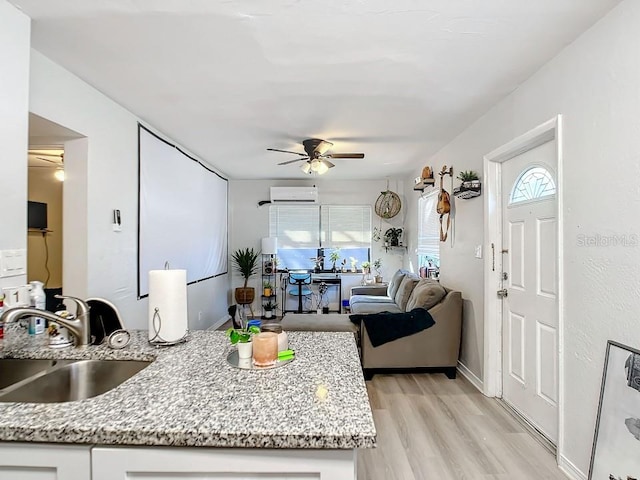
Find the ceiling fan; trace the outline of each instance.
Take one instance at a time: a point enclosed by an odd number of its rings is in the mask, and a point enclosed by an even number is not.
[[[330,153],[329,151],[333,143],[320,139],[307,139],[302,142],[306,154],[279,149],[269,148],[266,150],[286,153],[290,153],[302,157],[295,159],[279,163],[278,165],[286,165],[301,161],[305,162],[301,167],[304,173],[310,174],[314,173],[322,175],[335,166],[329,159],[360,159],[364,158],[364,153]]]
[[[51,153],[47,153],[42,151],[36,150],[29,150],[28,152],[30,156],[32,156],[41,161],[47,162],[47,164],[41,165],[32,165],[30,161],[29,168],[55,168],[54,176],[60,181],[64,181],[64,154],[63,152],[55,154]]]

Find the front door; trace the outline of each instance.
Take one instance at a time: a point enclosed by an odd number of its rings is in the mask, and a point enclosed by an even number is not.
[[[558,432],[558,310],[557,302],[558,278],[556,174],[557,163],[555,141],[550,141],[502,163],[503,250],[503,316],[502,320],[503,376],[503,398],[556,445]]]

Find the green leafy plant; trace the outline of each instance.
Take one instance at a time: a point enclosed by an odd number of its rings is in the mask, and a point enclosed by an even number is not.
[[[266,311],[275,310],[277,307],[277,303],[273,303],[270,301],[266,303],[263,306]]]
[[[392,227],[387,229],[384,235],[385,241],[389,243],[392,246],[399,246],[399,239],[403,232],[402,228],[396,228]]]
[[[265,280],[264,282],[263,280],[263,288],[266,289],[272,289],[273,287],[273,286],[269,281]]]
[[[476,180],[480,180],[478,174],[474,171],[470,170],[468,171],[461,171],[457,177],[457,178],[463,182],[468,182]]]
[[[381,258],[379,258],[375,260],[374,259],[373,266],[376,271],[378,275],[380,275],[380,271],[382,266],[382,262]]]
[[[371,266],[371,263],[369,261],[365,261],[361,263],[361,267],[363,271],[363,272],[369,270]]]
[[[243,288],[247,288],[249,278],[257,272],[258,266],[258,260],[259,252],[255,252],[253,248],[247,248],[245,249],[238,249],[232,254],[232,258],[236,271],[239,272],[244,279],[244,284]]]
[[[251,341],[251,335],[260,333],[260,328],[256,326],[251,326],[245,329],[241,329],[229,328],[226,332],[226,334],[230,340],[231,344],[243,343],[247,343]]]

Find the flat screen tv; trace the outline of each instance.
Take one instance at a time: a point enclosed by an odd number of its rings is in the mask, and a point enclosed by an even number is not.
[[[28,201],[28,228],[31,229],[41,229],[39,230],[47,229],[47,204],[45,203],[30,201]]]

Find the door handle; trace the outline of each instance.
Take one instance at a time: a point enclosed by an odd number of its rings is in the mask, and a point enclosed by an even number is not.
[[[508,290],[506,289],[501,289],[497,291],[497,295],[499,298],[503,298],[508,297]]]

